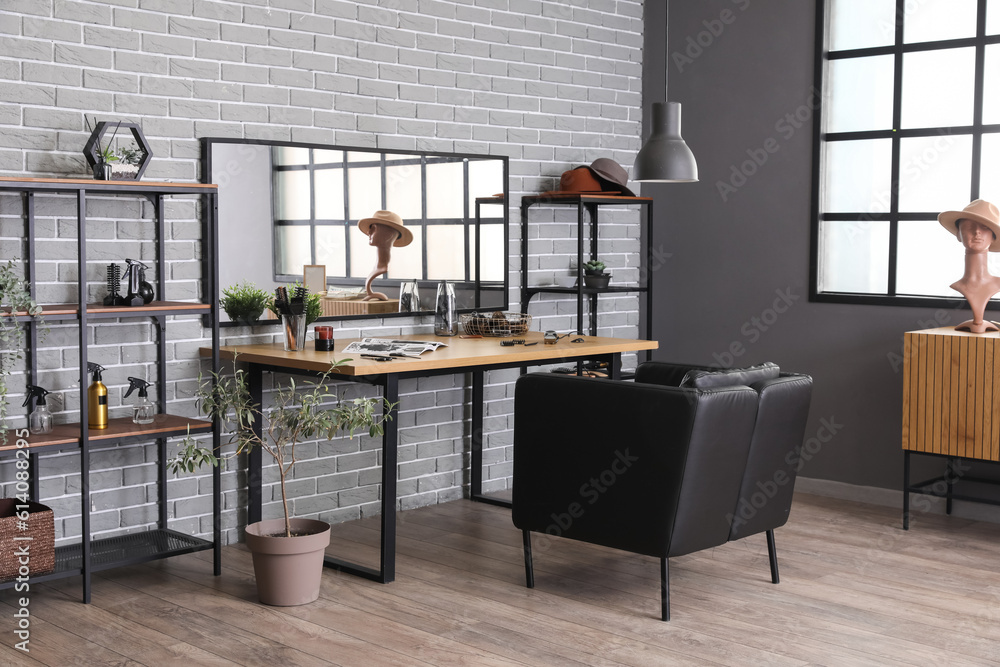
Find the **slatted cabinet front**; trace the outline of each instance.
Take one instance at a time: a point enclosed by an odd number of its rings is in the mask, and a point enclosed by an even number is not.
[[[1000,334],[969,334],[948,327],[904,333],[904,380],[902,434],[902,446],[904,450],[994,461],[1000,460],[1000,341]]]

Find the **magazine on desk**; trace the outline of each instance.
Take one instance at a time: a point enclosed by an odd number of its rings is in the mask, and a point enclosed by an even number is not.
[[[345,353],[378,355],[383,356],[418,357],[425,352],[433,351],[447,344],[440,342],[399,340],[375,338],[365,338],[358,341],[354,341],[344,348]]]

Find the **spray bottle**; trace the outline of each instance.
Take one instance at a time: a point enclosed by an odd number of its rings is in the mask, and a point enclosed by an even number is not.
[[[29,432],[35,434],[45,434],[52,432],[52,416],[47,406],[45,396],[51,392],[39,386],[29,384],[27,387],[27,395],[23,405],[29,408]]]
[[[123,397],[128,398],[134,390],[138,389],[138,399],[133,409],[133,422],[137,424],[148,424],[154,422],[155,406],[148,398],[147,388],[152,384],[143,379],[134,377],[129,377],[130,387]]]
[[[104,429],[108,427],[108,390],[102,381],[102,373],[105,369],[98,364],[88,361],[88,372],[93,373],[93,382],[88,389],[88,422],[90,428],[99,429]]]

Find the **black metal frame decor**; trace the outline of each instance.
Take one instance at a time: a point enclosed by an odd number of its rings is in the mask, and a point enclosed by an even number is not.
[[[145,138],[139,124],[116,121],[99,121],[84,147],[83,152],[96,180],[140,180],[152,157],[152,150]],[[110,130],[113,132],[111,141],[121,130],[128,130],[143,156],[135,176],[116,179],[101,167],[106,164],[101,157],[103,136]]]

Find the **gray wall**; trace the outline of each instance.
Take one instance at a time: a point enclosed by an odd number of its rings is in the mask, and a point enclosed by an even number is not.
[[[812,161],[812,121],[815,3],[796,0],[708,0],[696,3],[671,3],[669,98],[683,104],[683,135],[699,161],[700,183],[644,186],[643,194],[656,196],[657,242],[669,256],[653,274],[657,300],[654,323],[659,359],[739,366],[768,360],[815,377],[815,391],[807,437],[826,436],[822,419],[839,425],[829,442],[813,441],[815,452],[802,471],[805,476],[860,485],[899,489],[902,481],[901,418],[903,332],[960,321],[961,313],[912,308],[813,303],[808,302]],[[645,106],[663,97],[663,6],[647,2]],[[753,175],[733,180],[734,168]],[[761,165],[745,163],[756,155]]]

